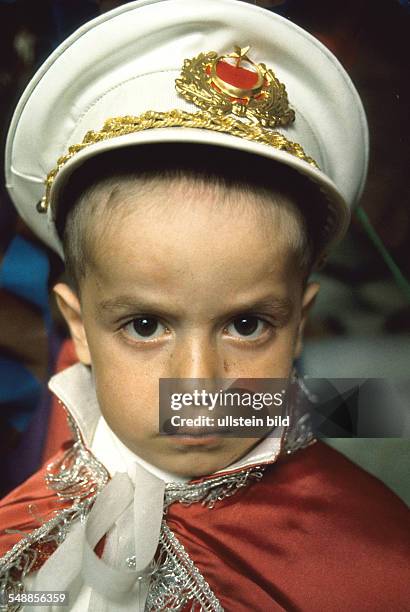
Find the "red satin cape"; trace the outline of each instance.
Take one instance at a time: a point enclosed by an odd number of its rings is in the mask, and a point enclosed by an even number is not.
[[[325,444],[319,442],[268,467],[262,480],[240,490],[233,496],[217,503],[213,510],[196,503],[188,507],[175,503],[168,509],[168,524],[177,536],[227,612],[264,612],[273,611],[339,612],[347,610],[354,612],[410,611],[410,527],[409,512],[405,504],[381,483]],[[50,518],[52,511],[64,507],[46,487],[43,468],[0,502],[0,529],[17,529],[26,533],[39,526],[38,517]],[[0,555],[4,554],[23,534],[0,534]],[[52,548],[42,550],[35,570],[52,552]]]

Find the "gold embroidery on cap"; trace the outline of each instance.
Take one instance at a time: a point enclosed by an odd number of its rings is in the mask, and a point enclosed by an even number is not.
[[[101,130],[87,132],[81,144],[70,146],[67,153],[58,159],[56,167],[49,173],[45,181],[46,189],[45,195],[37,207],[38,212],[46,212],[49,205],[51,188],[58,173],[65,164],[74,156],[88,146],[113,138],[127,135],[148,129],[173,127],[190,128],[200,128],[228,134],[252,141],[269,145],[289,153],[317,168],[315,160],[304,153],[302,146],[287,139],[283,134],[265,129],[259,124],[249,124],[232,117],[213,115],[205,111],[200,111],[192,113],[175,109],[167,112],[158,112],[150,111],[138,116],[125,116],[108,119]]]
[[[256,64],[248,55],[249,47],[241,48],[236,46],[232,53],[220,56],[215,52],[202,53],[191,59],[185,59],[180,78],[176,80],[176,89],[185,99],[193,103],[202,109],[219,116],[234,115],[241,119],[245,119],[271,129],[280,126],[286,126],[294,121],[295,113],[289,106],[288,98],[285,86],[277,78],[272,70],[267,68],[265,64]]]

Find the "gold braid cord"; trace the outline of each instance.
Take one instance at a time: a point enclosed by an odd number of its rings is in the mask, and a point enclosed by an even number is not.
[[[249,124],[231,117],[212,115],[206,111],[200,111],[192,113],[175,109],[167,112],[148,111],[138,116],[125,116],[108,119],[101,130],[87,132],[81,144],[69,146],[68,152],[57,160],[57,165],[48,175],[45,182],[46,188],[45,195],[39,205],[39,212],[45,212],[49,206],[51,188],[58,173],[65,164],[75,155],[90,145],[110,139],[154,128],[165,128],[176,127],[205,129],[228,134],[251,141],[262,143],[287,152],[317,168],[316,162],[310,157],[306,155],[301,145],[289,140],[281,133],[266,129],[257,124]]]

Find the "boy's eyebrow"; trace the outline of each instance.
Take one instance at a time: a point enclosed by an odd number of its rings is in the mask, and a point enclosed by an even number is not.
[[[125,295],[123,296],[119,296],[110,299],[104,300],[97,305],[97,310],[102,311],[115,312],[129,309],[138,310],[142,312],[147,311],[162,311],[163,309],[152,303],[130,296]]]
[[[238,314],[253,311],[268,311],[276,318],[283,323],[287,322],[292,316],[294,304],[290,298],[284,298],[276,296],[267,296],[267,297],[253,301],[252,300],[239,304],[232,308],[231,314]],[[130,296],[124,295],[109,299],[104,300],[97,305],[97,309],[102,312],[116,312],[124,310],[133,310],[141,312],[154,312],[158,314],[167,314],[165,308],[149,302]]]
[[[294,306],[293,301],[289,298],[283,298],[276,296],[271,296],[251,302],[238,308],[238,312],[255,311],[267,311],[281,322],[284,323],[288,322],[292,315]]]

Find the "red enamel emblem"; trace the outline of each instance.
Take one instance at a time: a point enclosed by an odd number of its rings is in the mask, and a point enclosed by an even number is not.
[[[240,89],[251,90],[257,85],[259,79],[256,71],[247,69],[243,67],[232,64],[225,60],[219,60],[216,65],[216,74],[222,81]]]

